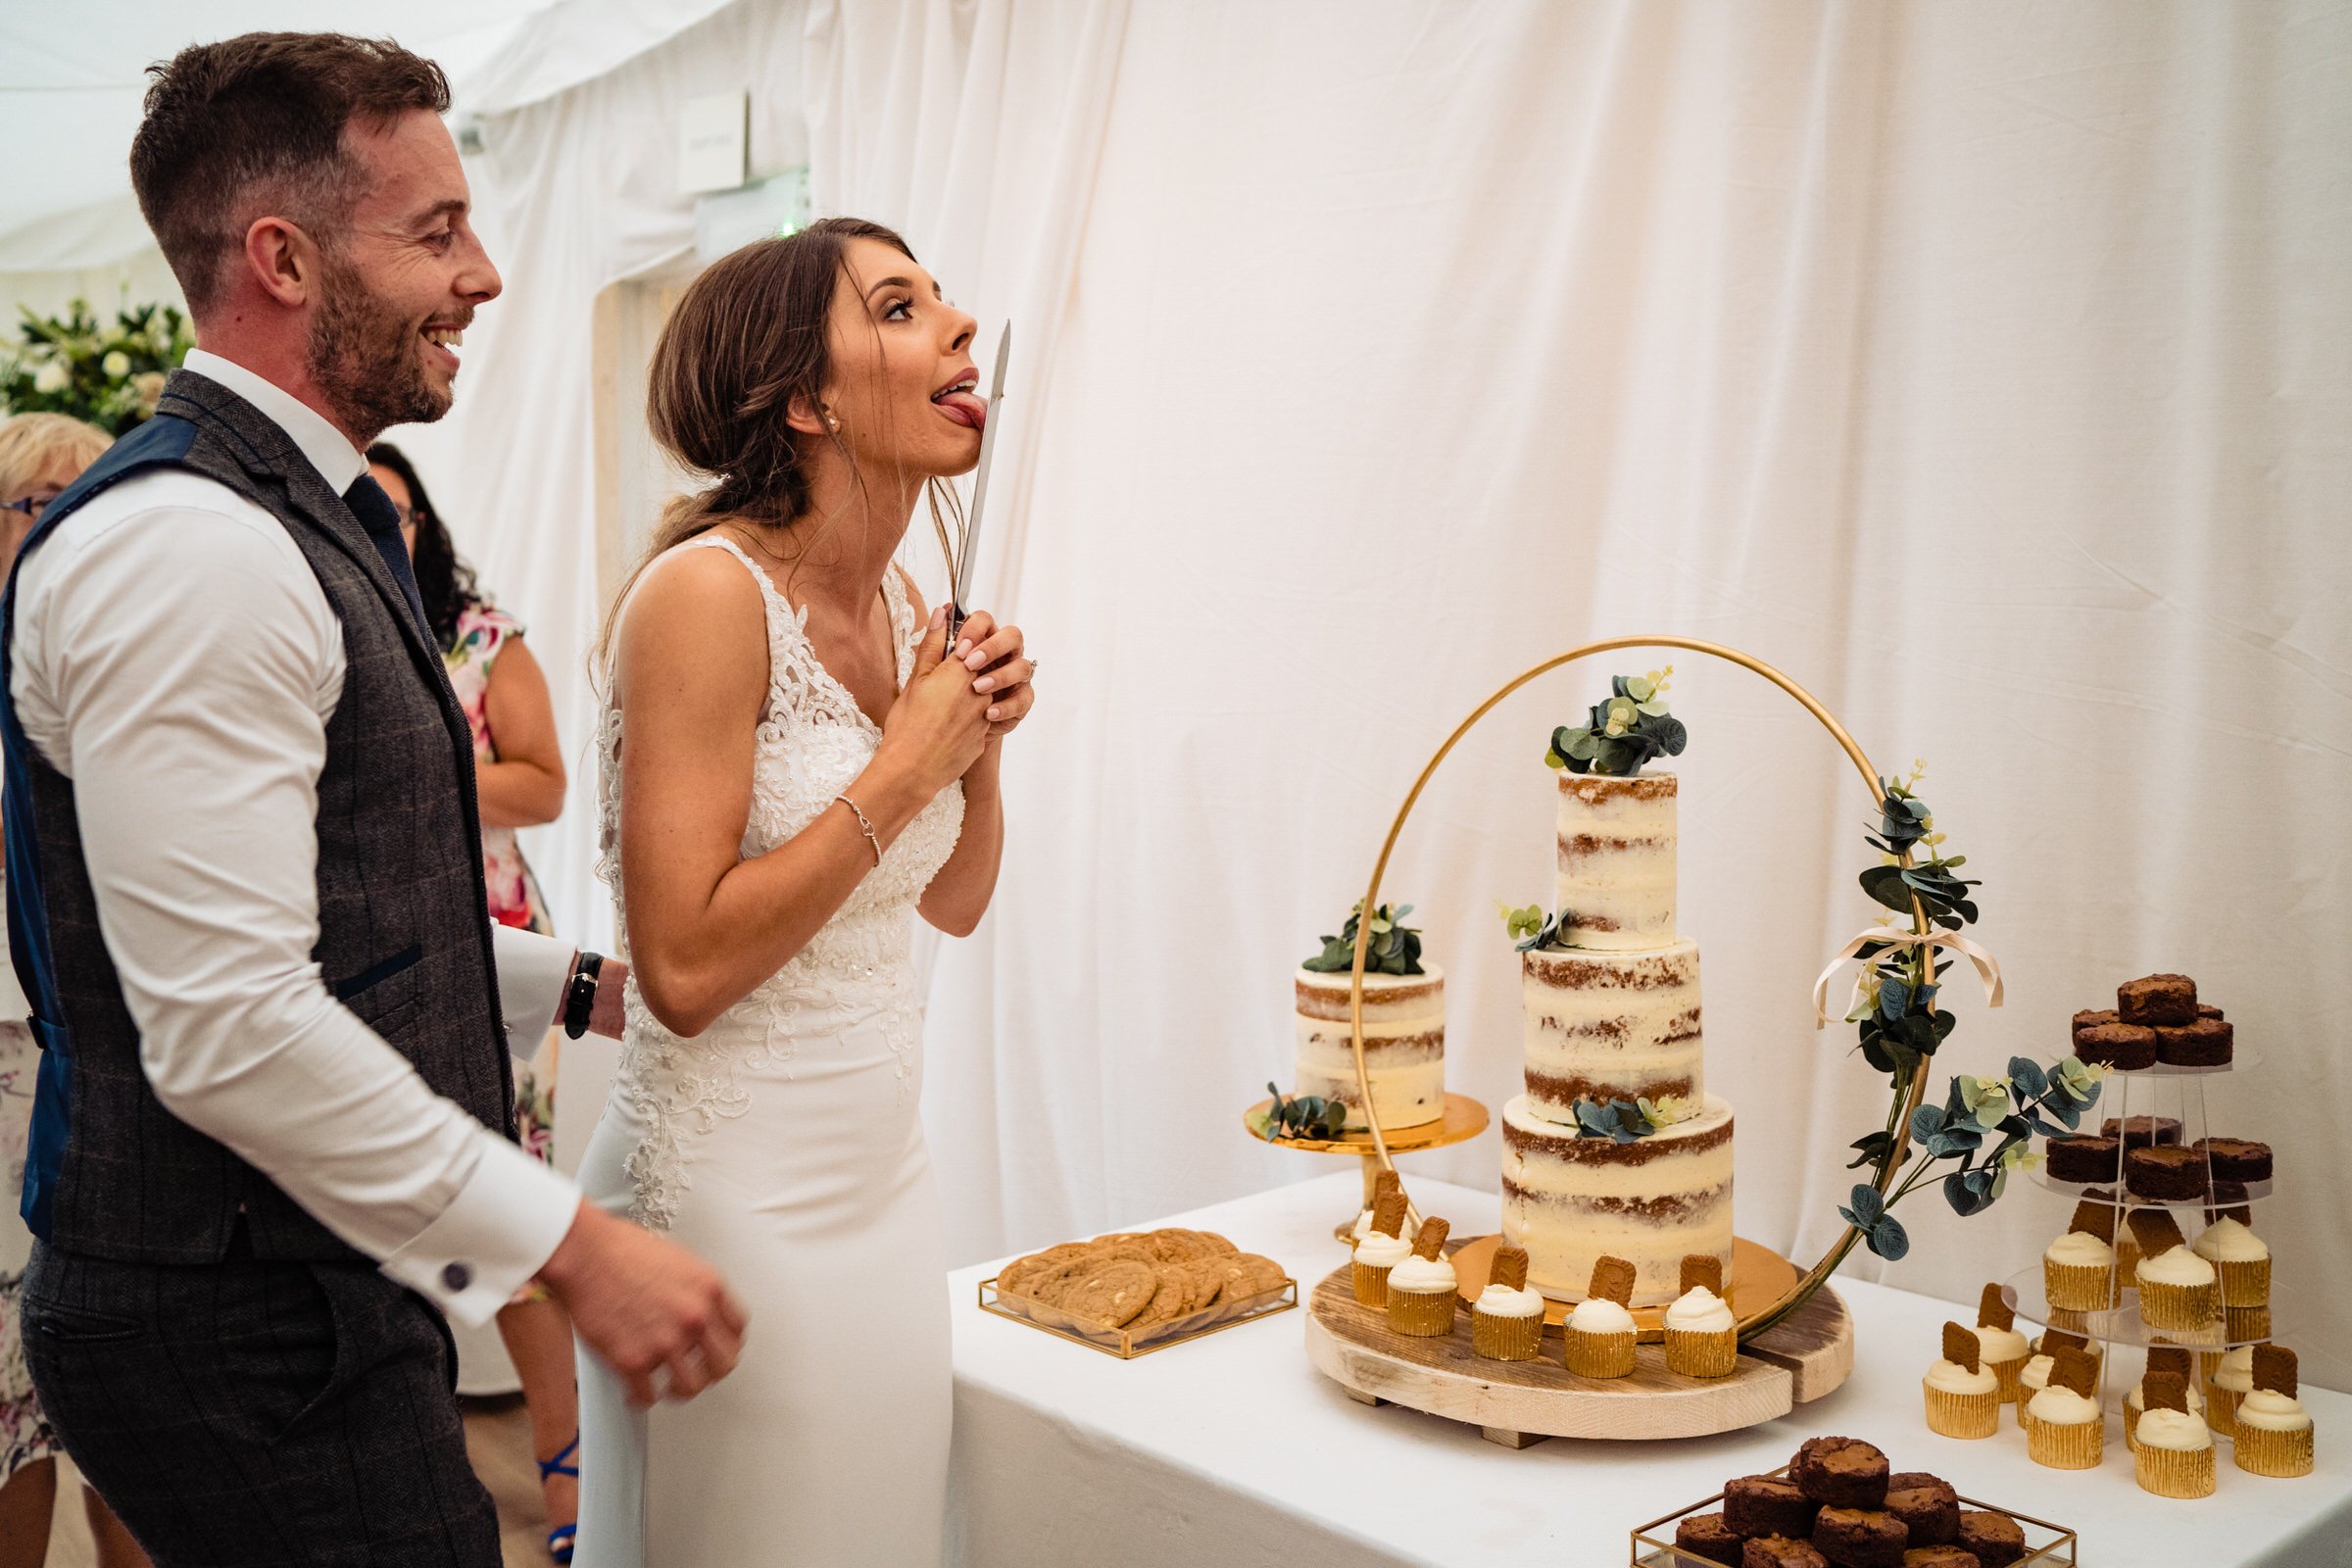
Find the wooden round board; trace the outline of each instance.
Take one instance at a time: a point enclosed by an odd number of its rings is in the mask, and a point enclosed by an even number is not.
[[[1743,1239],[1736,1239],[1728,1300],[1736,1317],[1743,1318],[1770,1307],[1795,1286],[1800,1275],[1793,1264],[1771,1250]],[[1486,1236],[1465,1241],[1459,1248],[1447,1250],[1461,1283],[1462,1303],[1465,1310],[1490,1277],[1494,1253],[1501,1244],[1501,1236]],[[1642,1344],[1662,1344],[1664,1305],[1633,1308]],[[1547,1299],[1544,1321],[1553,1328],[1562,1324],[1572,1304]]]
[[[1393,1403],[1478,1426],[1489,1440],[1516,1449],[1550,1437],[1621,1440],[1677,1439],[1741,1429],[1786,1414],[1795,1403],[1819,1397],[1841,1384],[1852,1365],[1851,1320],[1834,1293],[1826,1288],[1789,1319],[1743,1348],[1736,1372],[1721,1379],[1695,1379],[1666,1371],[1659,1347],[1641,1346],[1634,1374],[1622,1379],[1587,1379],[1561,1365],[1558,1330],[1546,1329],[1543,1360],[1501,1363],[1472,1355],[1468,1315],[1458,1315],[1453,1333],[1444,1338],[1405,1337],[1389,1330],[1385,1312],[1356,1303],[1345,1266],[1317,1284],[1303,1324],[1310,1361],[1362,1403]]]

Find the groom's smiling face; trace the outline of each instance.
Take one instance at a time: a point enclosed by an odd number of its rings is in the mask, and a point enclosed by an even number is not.
[[[454,143],[438,115],[415,110],[380,127],[354,122],[344,132],[344,150],[365,176],[345,218],[321,249],[321,290],[312,320],[308,358],[312,375],[348,430],[371,435],[393,425],[437,419],[450,409],[459,368],[457,339],[477,307],[498,295],[502,282],[469,222],[469,192]]]

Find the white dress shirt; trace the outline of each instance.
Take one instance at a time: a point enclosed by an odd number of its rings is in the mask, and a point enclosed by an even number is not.
[[[336,1235],[465,1323],[484,1322],[551,1256],[580,1201],[571,1183],[431,1090],[404,1057],[331,996],[311,954],[319,936],[314,823],[327,720],[339,702],[347,663],[339,620],[299,548],[275,516],[207,477],[170,468],[120,481],[71,514],[20,568],[11,696],[28,741],[72,782],[100,928],[141,1041],[142,1067],[165,1108],[253,1164]],[[273,384],[222,357],[195,350],[185,367],[239,395],[279,425],[338,494],[367,470],[364,457],[327,420]],[[533,1051],[557,1009],[574,950],[545,938],[500,926],[496,953],[504,1013]]]

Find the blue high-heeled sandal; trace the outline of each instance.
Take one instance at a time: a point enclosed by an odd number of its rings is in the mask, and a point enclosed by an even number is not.
[[[565,1462],[577,1453],[580,1440],[576,1431],[574,1438],[552,1459],[536,1461],[543,1486],[546,1481],[558,1475],[567,1476],[576,1480],[580,1473],[576,1464]],[[556,1563],[566,1565],[572,1563],[576,1543],[577,1527],[575,1523],[555,1528],[549,1532],[548,1543],[551,1555]]]

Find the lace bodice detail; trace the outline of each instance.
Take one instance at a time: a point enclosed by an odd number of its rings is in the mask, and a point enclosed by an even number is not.
[[[959,782],[938,794],[892,844],[837,912],[792,959],[696,1038],[680,1040],[656,1021],[631,980],[617,1092],[631,1098],[649,1133],[626,1166],[637,1187],[632,1218],[665,1228],[687,1184],[682,1138],[749,1108],[738,1068],[789,1063],[801,1041],[820,1039],[855,1021],[874,1019],[886,1030],[905,1085],[911,1085],[920,1015],[909,953],[911,908],[959,841],[964,800]],[[764,608],[770,682],[758,723],[751,808],[739,853],[749,860],[797,837],[847,789],[873,757],[882,732],[818,660],[806,632],[807,612],[792,606],[749,554],[725,537],[707,533],[677,548],[723,548],[757,579]],[[608,701],[600,728],[601,795],[599,874],[612,889],[618,926],[626,933],[626,894],[619,858],[621,710]],[[903,691],[912,675],[920,631],[902,575],[893,568],[883,586],[897,651],[897,683]]]

